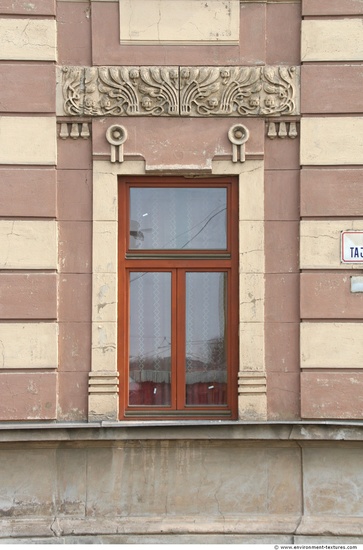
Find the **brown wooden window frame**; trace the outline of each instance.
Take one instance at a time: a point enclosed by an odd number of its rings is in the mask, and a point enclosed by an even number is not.
[[[238,182],[237,178],[214,177],[204,178],[136,176],[132,177],[119,177],[118,256],[118,367],[120,375],[119,393],[120,405],[120,419],[141,420],[162,419],[237,419],[238,341],[239,308],[238,289]],[[158,187],[162,188],[179,187],[221,187],[227,189],[227,246],[225,250],[163,250],[142,250],[129,248],[129,231],[130,191],[131,187]],[[172,273],[171,310],[172,327],[171,406],[129,405],[129,272],[154,272],[168,272]],[[190,272],[227,272],[227,310],[226,323],[227,345],[227,396],[225,405],[186,405],[185,364],[185,329],[186,275]]]

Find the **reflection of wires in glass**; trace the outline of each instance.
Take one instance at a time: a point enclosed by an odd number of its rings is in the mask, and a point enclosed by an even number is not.
[[[184,248],[201,233],[211,221],[212,219],[227,209],[226,208],[225,206],[224,208],[220,210],[212,215],[208,214],[211,216],[209,218],[200,230],[192,237],[182,246],[179,248],[182,249]],[[130,276],[130,284],[135,281],[143,277],[149,273],[151,272],[146,272],[144,273],[143,273],[137,277],[133,278],[133,280]],[[175,240],[179,237],[185,233],[190,232],[190,230],[188,230],[178,235],[162,247],[164,248],[171,242]],[[195,225],[198,225],[203,222],[199,222],[199,223]],[[207,217],[203,219],[205,220]],[[192,226],[195,227],[197,226]]]
[[[148,358],[150,359],[155,357],[159,357],[164,354],[165,354],[170,351],[171,353],[171,344],[168,346],[161,346],[164,348],[162,352],[159,351],[159,349],[149,352],[146,352],[142,354],[134,355],[130,355],[129,359],[132,360],[138,360],[142,358]],[[169,356],[170,355],[166,356],[169,357]]]
[[[130,285],[133,282],[137,281],[138,279],[142,278],[146,275],[150,274],[154,274],[155,272],[148,271],[146,272],[140,272],[142,273],[138,276],[133,278],[131,278],[131,272],[130,275]]]
[[[201,221],[200,221],[188,229],[180,233],[174,237],[161,247],[166,248],[168,244],[169,244],[175,241],[179,238],[183,236],[184,234],[189,233],[195,228],[199,226],[201,224],[206,220],[208,220],[207,223],[217,214],[221,212],[226,210],[226,206],[221,210],[219,210],[215,215],[215,212],[218,207],[217,207],[210,211]],[[184,248],[188,243],[186,243],[180,248]],[[205,227],[204,225],[202,229]],[[198,232],[197,235],[199,234]]]
[[[209,218],[202,228],[191,238],[180,248],[184,248],[201,233],[214,217],[215,217],[222,212],[226,210],[226,207],[217,212]]]

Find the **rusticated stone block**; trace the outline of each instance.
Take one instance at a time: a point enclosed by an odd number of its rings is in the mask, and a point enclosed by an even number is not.
[[[308,19],[302,21],[301,58],[303,62],[314,61],[362,61],[363,32],[360,18],[349,18],[323,19],[314,20]],[[339,48],[336,47],[339,43]]]
[[[13,0],[10,2],[7,0],[0,0],[0,14],[27,15],[55,15],[56,11],[55,0],[38,0],[31,2],[32,1],[17,0]]]
[[[88,221],[92,220],[92,175],[90,171],[86,170],[69,170],[71,169],[61,170],[57,169],[57,195],[58,219],[63,221]],[[77,146],[77,158],[78,156],[78,144]],[[82,139],[81,144],[85,143]],[[62,143],[61,139],[58,143]]]
[[[61,322],[59,325],[59,371],[67,371],[88,372],[91,367],[91,323],[83,322]]]
[[[32,372],[28,373],[18,373],[0,373],[0,393],[1,397],[0,406],[0,419],[6,421],[29,420],[51,420],[56,418],[56,387],[57,377],[56,373],[49,373],[45,372],[37,373]]]
[[[359,220],[349,219],[341,220],[303,220],[300,225],[300,267],[304,269],[346,269],[348,265],[341,262],[341,231],[361,231],[363,227],[363,222]],[[349,263],[349,269],[361,269],[361,264],[357,263],[355,264]]]
[[[360,216],[363,209],[363,168],[337,168],[333,169],[325,168],[316,168],[314,169],[306,169],[301,171],[301,215],[309,217],[325,217]]]
[[[44,168],[40,169],[27,167],[26,169],[22,168],[0,168],[0,215],[4,217],[47,217],[56,218],[56,170],[53,168]]]
[[[88,274],[63,274],[59,280],[59,308],[58,315],[61,322],[91,322],[91,276]]]
[[[57,278],[55,274],[47,273],[40,274],[34,273],[6,273],[2,272],[0,275],[0,319],[57,319]]]
[[[2,322],[0,325],[0,347],[1,351],[0,368],[5,370],[16,369],[56,369],[58,365],[57,350],[57,323],[7,323]]]
[[[363,323],[319,322],[305,322],[301,324],[301,368],[306,369],[357,369],[361,368],[363,360],[363,349],[361,344],[363,336]]]
[[[87,420],[87,408],[88,372],[67,372],[63,371],[58,373],[58,396],[57,419],[60,421],[74,422],[75,421],[83,421]]]
[[[24,530],[20,524],[17,530],[20,535],[30,536],[34,533],[49,536],[53,535],[50,530],[44,530],[44,525],[40,526],[35,524],[32,529],[30,517],[41,516],[49,517],[54,515],[54,492],[56,487],[55,464],[55,449],[27,449],[2,449],[0,455],[0,483],[1,489],[0,516],[14,519],[28,517],[28,524]],[[1,536],[6,536],[6,526],[1,525]],[[8,537],[13,534],[11,527]]]
[[[0,22],[0,59],[5,60],[27,60],[34,61],[38,60],[51,61],[56,61],[56,25],[54,19],[36,19],[20,18],[16,19],[6,18],[2,18]]]
[[[302,0],[302,15],[307,16],[319,16],[354,15],[359,15],[363,14],[363,6],[360,0]]]
[[[92,45],[91,26],[93,22],[93,10],[95,3],[92,6],[92,18],[91,15],[91,6],[89,2],[69,2],[57,1],[57,41],[58,45],[57,54],[59,64],[76,65],[90,64],[92,61]],[[106,6],[101,4],[101,9]]]
[[[300,219],[299,206],[299,170],[271,170],[265,171],[264,188],[264,199],[265,219],[268,221],[296,221]]]
[[[56,222],[47,220],[32,220],[4,219],[0,221],[0,240],[2,244],[0,248],[0,268],[8,270],[11,269],[55,269],[57,266],[57,245]]]
[[[31,165],[55,165],[57,156],[56,145],[56,122],[55,117],[34,116],[24,117],[0,116],[0,164]]]
[[[301,412],[302,418],[327,419],[362,419],[363,393],[363,372],[336,372],[328,370],[324,372],[303,372],[301,379]]]
[[[363,511],[363,503],[361,497],[363,486],[363,474],[362,470],[363,448],[350,446],[344,448],[335,446],[331,443],[320,448],[303,448],[304,476],[304,490],[305,512],[307,516],[335,516],[348,518],[362,521]]]
[[[306,166],[327,165],[361,165],[363,162],[363,153],[361,136],[363,131],[363,117],[331,117],[304,117],[301,121],[301,164]]]
[[[48,64],[40,64],[9,63],[0,65],[0,81],[3,81],[2,90],[1,111],[12,113],[55,113],[55,66]]]
[[[92,264],[92,226],[91,222],[79,221],[63,221],[58,223],[59,233],[59,269],[61,273],[90,273]]]
[[[301,292],[300,297],[301,317],[308,319],[361,319],[362,315],[363,301],[363,293],[351,293],[351,277],[346,273],[305,273],[301,274],[300,285]]]
[[[301,109],[302,113],[313,114],[329,114],[358,113],[363,111],[363,100],[361,92],[363,84],[363,76],[360,65],[322,64],[303,64],[301,71]],[[315,85],[319,81],[319,86]]]
[[[300,2],[281,2],[267,2],[266,11],[266,39],[263,37],[266,49],[266,64],[275,64],[280,63],[294,65],[300,62],[299,40],[301,23],[301,9]]]

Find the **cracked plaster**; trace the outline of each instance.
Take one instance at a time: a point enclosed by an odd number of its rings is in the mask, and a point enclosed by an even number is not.
[[[154,43],[173,44],[238,44],[239,38],[239,0],[227,0],[223,2],[219,0],[208,0],[208,2],[191,0],[180,2],[173,0],[148,0],[147,4],[142,0],[120,0],[120,37],[121,43],[130,44],[150,44]]]

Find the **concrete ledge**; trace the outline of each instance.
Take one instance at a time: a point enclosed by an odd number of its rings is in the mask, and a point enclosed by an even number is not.
[[[146,522],[145,517],[118,517],[98,518],[16,518],[0,520],[0,541],[15,542],[14,538],[20,538],[24,536],[45,538],[44,542],[49,543],[64,537],[64,543],[70,537],[81,542],[83,537],[97,537],[93,542],[109,542],[102,537],[112,535],[120,538],[126,535],[136,536],[140,539],[132,542],[145,542],[146,536],[154,535],[159,543],[167,536],[188,536],[205,534],[211,536],[227,537],[222,542],[228,542],[227,536],[236,535],[251,535],[255,537],[253,541],[257,543],[277,542],[274,537],[280,535],[279,543],[283,542],[280,537],[297,535],[298,541],[308,542],[307,537],[314,534],[314,525],[322,543],[329,535],[329,541],[336,536],[351,537],[358,537],[353,541],[362,543],[363,539],[362,534],[363,518],[351,517],[344,518],[315,516],[308,517],[291,515],[291,516],[274,515],[224,517],[218,518],[196,517],[148,517]],[[241,539],[232,542],[253,542]],[[127,540],[115,540],[112,542],[131,542]],[[343,539],[338,539],[341,544]],[[303,536],[306,531],[306,538]]]
[[[52,538],[39,537],[23,538],[0,538],[1,544],[251,544],[287,544],[293,544],[294,539],[293,535],[274,535],[208,534],[142,534],[138,535],[130,534],[94,535],[71,535],[62,537]],[[357,543],[363,539],[349,539],[346,543]]]
[[[257,422],[253,423],[224,421],[180,421],[138,422],[65,423],[42,422],[38,423],[28,422],[0,423],[0,443],[17,442],[67,441],[88,442],[106,441],[110,442],[140,440],[271,440],[294,442],[313,441],[363,441],[363,421],[336,421],[308,422],[300,421],[287,423],[281,422]]]
[[[228,534],[268,533],[275,534],[294,533],[301,519],[300,515],[285,516],[277,515],[248,516],[244,518],[237,515],[233,517],[210,518],[201,516],[196,517],[169,517],[165,516],[143,517],[112,517],[92,518],[82,517],[32,518],[12,518],[0,520],[0,538],[20,536],[25,535],[35,537],[57,537],[81,535],[134,534],[142,535],[149,534],[209,534],[221,533]]]

